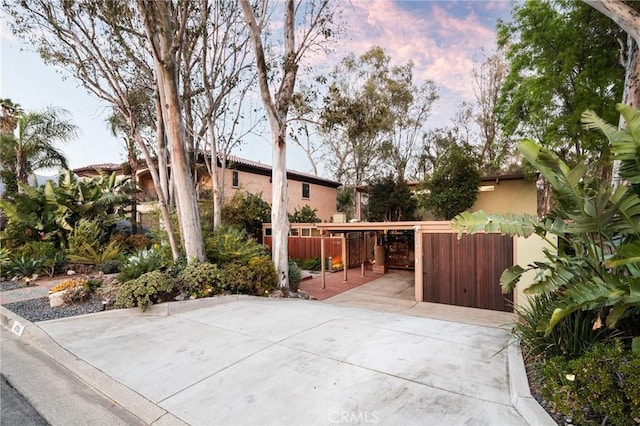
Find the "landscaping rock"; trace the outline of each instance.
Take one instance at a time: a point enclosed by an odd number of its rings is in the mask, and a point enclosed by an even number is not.
[[[294,293],[290,293],[290,297],[295,298],[297,298],[305,300],[309,300],[309,296],[306,292],[302,291],[298,291]]]
[[[278,298],[280,298],[285,297],[284,292],[281,290],[276,290],[269,294],[269,297]]]
[[[49,303],[51,307],[59,307],[65,305],[64,295],[67,293],[67,290],[62,290],[64,291],[60,291],[53,293],[49,294]]]

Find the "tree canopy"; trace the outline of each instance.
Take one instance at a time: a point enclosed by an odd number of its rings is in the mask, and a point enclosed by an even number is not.
[[[481,176],[478,170],[477,162],[469,150],[452,143],[447,148],[445,152],[440,156],[432,174],[425,182],[424,186],[427,192],[422,199],[422,207],[430,211],[437,220],[449,220],[458,214],[472,207],[477,197],[481,180]]]
[[[544,146],[558,151],[562,158],[571,163],[583,161],[599,166],[601,175],[610,164],[610,155],[606,143],[581,127],[580,116],[587,109],[593,110],[609,122],[616,119],[614,104],[621,99],[624,80],[624,69],[619,62],[619,48],[618,39],[623,33],[613,22],[584,3],[566,0],[551,2],[527,1],[521,4],[514,4],[511,23],[501,22],[498,26],[498,45],[506,50],[506,57],[509,63],[509,70],[497,105],[503,130],[506,136],[516,139],[528,137],[536,140]]]
[[[372,181],[369,185],[369,197],[367,207],[369,221],[405,221],[415,219],[414,214],[417,208],[417,199],[412,195],[406,182],[402,180],[396,179],[391,175],[387,175],[386,177],[378,178]]]
[[[360,185],[370,180],[382,168],[389,169],[401,179],[405,179],[405,175],[413,159],[412,152],[422,136],[425,123],[438,96],[434,83],[428,80],[418,87],[413,82],[413,61],[402,65],[391,65],[391,59],[381,47],[375,46],[359,57],[352,54],[344,58],[330,74],[330,83],[318,117],[320,128],[327,151],[329,167],[336,179],[351,185]]]
[[[11,133],[9,128],[0,135],[1,146],[0,161],[2,168],[1,177],[6,186],[6,194],[11,195],[20,190],[17,183],[27,183],[30,176],[39,169],[56,167],[68,168],[67,159],[57,144],[67,142],[75,138],[78,128],[67,119],[68,113],[64,110],[50,107],[42,111],[21,112],[15,115],[13,123],[15,130]]]

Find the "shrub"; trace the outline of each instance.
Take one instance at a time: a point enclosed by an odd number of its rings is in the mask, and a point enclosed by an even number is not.
[[[133,234],[126,238],[125,243],[125,248],[132,252],[136,250],[145,249],[150,248],[153,243],[152,239],[145,235],[139,234]]]
[[[152,249],[146,249],[142,250],[139,250],[136,254],[129,257],[126,262],[121,268],[119,279],[122,283],[139,277],[146,273],[156,270],[163,266],[163,263],[159,253]]]
[[[302,278],[302,273],[300,269],[295,261],[290,260],[289,263],[288,274],[289,280],[289,284],[292,291],[297,291],[300,282]]]
[[[41,260],[41,264],[40,271],[47,275],[51,277],[62,272],[64,267],[67,263],[67,257],[61,252],[56,252],[51,256],[46,257]]]
[[[247,235],[244,231],[228,226],[221,226],[212,238],[208,238],[205,242],[205,248],[207,256],[210,261],[222,266],[233,262],[246,263],[252,258],[258,257],[266,255],[266,250],[263,245],[258,243]]]
[[[229,291],[235,294],[240,293],[246,293],[251,284],[251,273],[248,265],[235,262],[226,265],[224,268],[227,282],[227,287]]]
[[[296,207],[293,214],[289,214],[289,223],[318,223],[322,221],[317,215],[318,208],[312,209],[309,205],[305,205],[299,211]]]
[[[217,265],[206,262],[202,263],[198,262],[193,262],[185,267],[180,276],[184,284],[184,291],[188,294],[197,298],[207,297],[224,292],[226,285],[224,270],[218,269]]]
[[[87,246],[96,248],[100,243],[103,233],[100,223],[96,220],[80,219],[69,236],[68,245],[68,250],[71,252],[82,251],[86,245]]]
[[[72,289],[76,287],[82,287],[87,286],[88,280],[85,278],[71,278],[73,279],[68,279],[61,282],[53,287],[50,291],[51,293],[55,293],[66,290]]]
[[[136,279],[125,282],[120,287],[117,294],[115,306],[118,308],[123,308],[140,307],[143,312],[152,304],[172,299],[175,293],[175,287],[173,278],[167,274],[157,271],[153,271],[144,274]]]
[[[68,304],[78,303],[88,299],[91,293],[87,287],[83,286],[76,286],[67,290],[67,291],[62,297],[63,301]]]
[[[121,253],[122,249],[115,241],[111,241],[104,247],[99,247],[96,245],[90,245],[85,243],[83,246],[75,246],[69,253],[68,257],[70,261],[77,263],[88,265],[101,265],[118,257]]]
[[[271,292],[277,284],[278,278],[274,265],[270,257],[266,256],[262,256],[260,257],[252,258],[249,262],[249,266],[252,278],[252,285],[249,289],[248,294],[264,296]]]
[[[258,242],[262,242],[262,224],[271,220],[271,208],[269,204],[262,199],[262,194],[253,194],[242,191],[236,191],[233,197],[225,202],[222,208],[221,214],[223,223],[245,230],[252,237]]]
[[[173,277],[176,278],[180,277],[181,273],[185,270],[188,264],[187,260],[185,256],[181,256],[176,260],[171,260],[165,271]]]
[[[22,257],[14,259],[9,262],[6,267],[8,277],[17,277],[21,278],[33,276],[40,268],[42,264],[41,260],[22,256]]]
[[[304,270],[313,271],[319,271],[321,268],[321,264],[320,257],[315,257],[313,258],[306,259],[300,260],[296,260],[296,262],[300,268],[300,269]]]
[[[227,282],[227,287],[234,293],[241,293],[264,296],[274,289],[277,282],[277,275],[271,259],[265,256],[261,256],[250,260],[248,264],[242,264],[237,262],[231,263],[225,266]]]
[[[54,246],[53,242],[45,241],[29,241],[18,249],[16,251],[16,255],[22,257],[30,257],[36,259],[42,259],[52,257],[56,254],[57,251]]]
[[[120,272],[121,266],[122,264],[120,260],[116,258],[107,261],[99,265],[96,265],[96,270],[105,274],[112,274]]]
[[[541,369],[543,396],[559,411],[571,416],[577,425],[596,421],[601,424],[626,425],[633,424],[635,419],[640,418],[640,354],[624,350],[620,341],[614,344],[597,344],[581,357],[571,360],[560,357],[555,357],[546,362]]]
[[[514,338],[521,343],[525,358],[536,357],[541,354],[546,358],[557,356],[562,356],[570,358],[583,354],[595,344],[609,338],[612,332],[606,326],[594,330],[593,325],[597,320],[599,312],[585,311],[577,311],[566,317],[547,334],[545,331],[550,317],[554,309],[557,297],[550,293],[546,293],[528,299],[529,304],[519,305],[516,309],[518,320],[513,329]]]
[[[10,260],[10,256],[11,252],[8,249],[0,247],[0,275],[4,276],[6,271],[6,266],[9,264]]]

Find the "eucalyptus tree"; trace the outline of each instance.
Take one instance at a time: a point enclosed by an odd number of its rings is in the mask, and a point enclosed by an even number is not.
[[[626,40],[618,39],[620,46],[620,60],[625,69],[624,88],[622,98],[622,102],[637,108],[640,104],[640,7],[637,3],[618,0],[582,0],[587,4],[594,8],[615,22],[627,35]],[[624,117],[621,114],[621,121]]]
[[[334,5],[328,0],[314,0],[302,1],[286,0],[283,4],[284,9],[282,26],[283,48],[280,59],[280,75],[276,77],[275,88],[270,87],[270,69],[267,62],[264,44],[266,36],[265,31],[269,16],[269,2],[265,0],[255,9],[248,0],[240,0],[245,19],[250,29],[258,76],[258,84],[262,100],[271,131],[273,151],[272,178],[272,197],[273,260],[278,276],[279,288],[288,287],[288,233],[289,229],[287,208],[288,202],[286,170],[287,118],[291,104],[300,65],[304,55],[322,47],[333,33],[335,26]]]
[[[622,97],[622,102],[636,108],[640,106],[640,7],[637,3],[629,2],[624,2],[620,0],[610,0],[606,1],[598,0],[582,0],[586,3],[602,13],[616,23],[627,35],[626,40],[618,39],[620,46],[620,64],[625,67],[624,86]],[[613,164],[613,179],[614,183],[620,183],[620,162],[616,160]],[[620,114],[619,124],[619,128],[623,128],[626,124],[624,120],[624,116]]]
[[[247,98],[256,81],[256,72],[253,66],[252,48],[249,30],[247,26],[240,6],[236,0],[202,0],[200,4],[199,24],[196,28],[201,37],[193,49],[194,62],[190,72],[195,76],[189,80],[192,85],[183,91],[190,94],[191,125],[188,129],[193,135],[193,151],[196,156],[202,152],[210,154],[203,156],[212,181],[213,199],[213,224],[214,230],[220,226],[225,183],[225,171],[231,151],[240,144],[243,138],[263,120],[254,116]],[[216,167],[219,161],[222,172]]]
[[[173,236],[171,218],[168,206],[169,185],[166,161],[167,154],[158,88],[156,84],[150,46],[135,8],[131,2],[94,1],[90,0],[63,3],[38,0],[27,2],[4,0],[4,9],[13,17],[10,26],[14,34],[27,40],[36,48],[44,62],[59,67],[66,74],[78,80],[88,92],[105,101],[125,120],[131,137],[142,153],[153,180],[158,197],[158,204],[162,215],[173,257],[177,258],[179,254],[178,246]]]
[[[404,102],[409,101],[408,105],[395,113],[396,117],[393,125],[381,147],[381,154],[386,158],[391,170],[399,182],[404,181],[407,173],[415,165],[415,152],[425,132],[425,124],[431,113],[433,105],[438,98],[437,88],[432,80],[428,80],[418,88],[409,83],[408,87],[413,95]]]
[[[55,167],[68,168],[67,160],[63,152],[55,144],[60,143],[65,143],[76,137],[78,128],[67,119],[68,112],[62,109],[48,108],[42,111],[26,112],[19,115],[15,124],[16,128],[13,134],[4,132],[0,136],[2,152],[0,158],[3,170],[13,176],[17,183],[27,184],[29,176],[38,169]],[[10,189],[14,187],[13,182],[5,182]],[[24,192],[24,187],[18,185],[18,192]],[[9,175],[6,172],[4,178]]]
[[[503,158],[508,151],[508,142],[501,134],[498,115],[496,109],[500,94],[508,69],[508,65],[501,50],[497,50],[485,58],[473,71],[473,83],[476,108],[474,118],[479,130],[479,152],[482,168],[486,172],[498,172],[502,167]]]
[[[426,81],[418,88],[413,82],[413,62],[395,66],[391,65],[391,59],[381,47],[375,46],[357,58],[353,53],[342,59],[329,76],[330,85],[319,114],[320,127],[327,150],[328,166],[338,180],[353,185],[360,185],[370,180],[375,171],[390,163],[394,173],[403,180],[412,158],[412,151],[422,138],[425,123],[438,96],[436,88],[432,81]]]
[[[180,75],[179,56],[185,43],[184,37],[186,32],[192,2],[186,0],[173,2],[137,0],[136,5],[142,21],[147,40],[151,46],[156,82],[159,94],[171,162],[171,171],[176,187],[176,203],[182,240],[188,261],[196,260],[204,261],[206,256],[202,237],[196,197],[186,144],[186,133],[179,88],[179,79]]]

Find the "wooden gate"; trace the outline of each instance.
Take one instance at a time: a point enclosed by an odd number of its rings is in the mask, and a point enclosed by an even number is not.
[[[347,233],[348,251],[348,268],[356,267],[360,266],[362,262],[366,260],[366,250],[364,237],[362,233]]]
[[[512,311],[512,293],[503,296],[498,280],[505,269],[513,265],[513,238],[496,234],[486,234],[464,235],[460,240],[454,233],[424,233],[423,238],[423,293],[424,301],[503,311]]]

